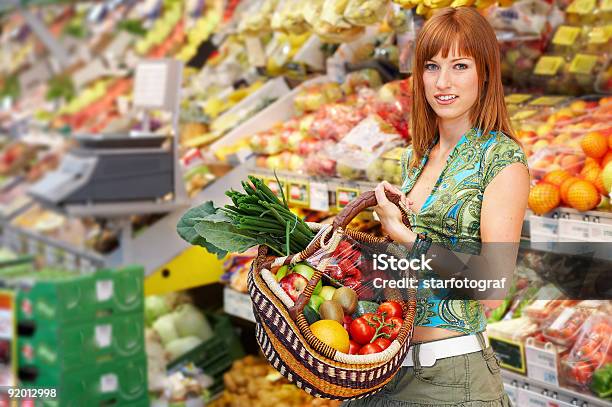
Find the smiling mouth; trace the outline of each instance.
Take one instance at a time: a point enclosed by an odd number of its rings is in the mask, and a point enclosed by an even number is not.
[[[459,96],[455,95],[436,95],[435,97],[437,100],[444,101],[444,102],[456,99]]]

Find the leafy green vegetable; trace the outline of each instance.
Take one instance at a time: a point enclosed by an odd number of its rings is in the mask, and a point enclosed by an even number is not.
[[[218,258],[224,258],[227,252],[209,243],[196,231],[195,226],[198,222],[210,215],[215,214],[217,209],[214,206],[212,201],[208,201],[201,205],[190,209],[182,216],[177,225],[177,231],[180,237],[191,244],[201,246],[207,249],[210,253],[217,254]]]
[[[243,252],[252,247],[263,244],[267,246],[280,255],[287,255],[305,250],[315,236],[303,220],[289,210],[284,197],[282,204],[261,179],[249,176],[249,182],[242,182],[245,193],[230,190],[225,193],[232,201],[233,205],[227,205],[223,208],[215,208],[212,202],[207,202],[200,206],[189,210],[181,219],[176,227],[180,236],[189,243],[202,246],[211,252],[220,255],[229,252]]]
[[[141,21],[132,19],[120,21],[118,25],[118,29],[123,30],[133,35],[141,37],[145,36],[147,32],[143,25]]]

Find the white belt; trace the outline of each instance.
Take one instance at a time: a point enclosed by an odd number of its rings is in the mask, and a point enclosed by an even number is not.
[[[434,365],[438,359],[442,359],[455,356],[477,352],[483,350],[476,334],[453,337],[441,340],[423,343],[419,345],[419,350],[418,354],[420,365],[425,367],[429,367]],[[414,366],[413,356],[414,344],[409,349],[406,357],[401,366]],[[486,346],[489,347],[489,341],[486,332],[483,332]]]

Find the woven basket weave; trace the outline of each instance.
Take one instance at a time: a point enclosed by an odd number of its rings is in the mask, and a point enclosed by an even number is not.
[[[362,210],[377,204],[374,194],[371,190],[353,201],[337,216],[333,226],[329,227],[326,233],[321,234],[302,252],[293,256],[275,258],[267,255],[267,247],[261,245],[248,277],[248,287],[257,324],[256,337],[265,357],[283,376],[313,396],[324,398],[344,400],[366,397],[380,391],[392,378],[399,369],[408,351],[416,309],[416,290],[410,289],[402,293],[392,290],[387,298],[400,302],[403,309],[403,324],[397,337],[387,349],[379,353],[367,355],[348,355],[333,349],[316,338],[312,333],[302,311],[311,296],[316,285],[321,278],[325,267],[317,267],[314,275],[292,308],[281,299],[283,295],[270,277],[270,269],[286,264],[293,264],[305,260],[322,247],[332,253],[344,234],[363,243],[381,243],[389,240],[372,236],[368,234],[345,229],[346,225]],[[389,199],[400,207],[398,196],[387,192]],[[311,224],[314,230],[319,228]]]

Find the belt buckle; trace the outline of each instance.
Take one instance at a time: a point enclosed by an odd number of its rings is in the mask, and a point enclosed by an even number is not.
[[[419,361],[421,366],[426,367],[430,367],[434,365],[436,363],[437,359],[435,354],[433,350],[425,348],[425,349],[421,348],[420,350],[419,348],[419,356],[418,354]]]

